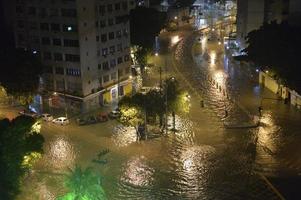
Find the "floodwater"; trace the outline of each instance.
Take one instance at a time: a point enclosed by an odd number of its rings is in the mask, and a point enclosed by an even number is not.
[[[104,189],[109,199],[135,199],[139,200],[184,199],[278,199],[275,195],[259,177],[258,173],[268,176],[295,174],[300,172],[301,160],[298,155],[300,151],[300,124],[301,114],[293,108],[276,101],[263,102],[263,110],[262,124],[259,128],[249,129],[224,129],[223,121],[239,123],[247,122],[251,116],[257,114],[257,109],[262,95],[272,97],[271,93],[260,88],[255,80],[256,73],[232,62],[225,57],[223,50],[213,43],[202,46],[203,50],[191,57],[191,47],[197,35],[193,34],[180,41],[174,49],[175,60],[168,63],[173,64],[181,75],[174,73],[179,80],[185,78],[188,83],[183,80],[183,84],[191,94],[191,107],[189,113],[177,115],[176,125],[177,131],[155,137],[145,141],[137,142],[134,128],[124,127],[113,121],[105,123],[80,127],[73,125],[62,127],[51,124],[43,123],[41,132],[46,138],[44,157],[36,164],[33,171],[26,179],[19,200],[36,199],[51,200],[66,192],[63,186],[63,178],[68,169],[78,165],[83,167],[92,166],[95,171],[103,176]],[[106,165],[100,166],[92,162],[99,152],[105,149],[109,149],[110,153],[106,157],[108,161]],[[200,99],[204,100],[205,108],[200,108]],[[212,83],[212,79],[218,83],[218,87]],[[225,117],[225,110],[229,112]]]

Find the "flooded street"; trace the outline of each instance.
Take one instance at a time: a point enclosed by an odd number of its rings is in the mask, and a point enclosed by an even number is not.
[[[270,177],[297,175],[301,172],[300,145],[301,113],[294,108],[288,106],[279,101],[263,101],[263,114],[260,127],[251,129],[225,129],[223,121],[240,123],[249,122],[250,116],[258,114],[261,97],[275,97],[270,92],[260,88],[256,80],[256,72],[230,61],[224,54],[223,45],[219,46],[216,42],[204,41],[198,54],[191,50],[198,34],[190,33],[182,40],[165,54],[166,63],[169,67],[169,73],[175,76],[183,86],[191,95],[191,106],[188,114],[179,114],[176,118],[177,133],[171,132],[145,141],[137,142],[135,131],[132,127],[124,127],[114,121],[81,127],[73,125],[62,127],[51,124],[43,123],[41,132],[46,139],[44,146],[44,156],[36,165],[32,173],[25,181],[19,200],[29,200],[36,199],[51,200],[65,193],[63,185],[64,174],[76,165],[84,167],[90,166],[103,176],[104,189],[109,200],[126,199],[148,200],[167,199],[232,199],[279,199],[275,193],[265,182],[261,175]],[[106,165],[100,166],[92,161],[100,151],[109,148],[109,153],[106,157],[108,161]],[[205,108],[201,108],[199,100],[204,100]],[[227,117],[224,110],[228,112]]]

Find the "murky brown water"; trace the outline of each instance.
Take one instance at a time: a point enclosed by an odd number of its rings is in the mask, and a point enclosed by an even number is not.
[[[191,77],[189,81],[193,87],[205,100],[206,108],[200,108],[199,97],[191,90],[191,107],[189,113],[177,116],[177,132],[153,137],[146,141],[137,142],[134,128],[124,127],[113,121],[106,123],[80,127],[73,125],[62,127],[44,123],[41,131],[46,139],[44,156],[36,165],[32,174],[27,178],[23,187],[23,193],[19,196],[19,200],[36,199],[51,200],[65,192],[63,185],[63,174],[77,164],[84,167],[91,166],[104,177],[104,187],[109,199],[231,199],[273,199],[274,197],[268,189],[264,187],[260,181],[254,181],[254,171],[269,175],[296,173],[300,171],[301,161],[297,153],[300,148],[300,113],[279,102],[268,102],[264,104],[264,110],[261,127],[254,129],[227,130],[223,126],[225,108],[230,112],[226,120],[241,122],[248,120],[249,114],[256,113],[257,106],[261,95],[273,95],[261,89],[239,68],[225,59],[222,51],[212,52],[215,46],[204,47],[203,52],[207,49],[209,62],[201,57],[188,57],[189,49],[194,38],[192,37],[179,43],[176,53],[176,59],[184,76]],[[108,162],[104,167],[91,162],[100,150],[109,148],[110,152],[107,156]],[[208,81],[208,77],[213,77],[228,93],[229,99],[222,94],[216,86]],[[214,61],[210,61],[213,54],[217,57]],[[233,100],[241,102],[241,106],[237,105]]]

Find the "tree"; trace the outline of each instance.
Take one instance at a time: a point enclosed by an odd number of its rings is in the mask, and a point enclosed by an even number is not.
[[[10,121],[7,119],[0,120],[0,194],[1,198],[9,200],[14,199],[19,192],[19,188],[22,181],[22,178],[25,174],[32,166],[35,160],[41,157],[40,155],[43,151],[42,148],[44,141],[43,136],[36,132],[37,129],[32,128],[37,125],[36,120],[30,117],[24,116],[20,116]]]
[[[39,60],[38,54],[33,54],[32,52],[26,51],[22,49],[12,49],[14,50],[9,50],[0,54],[0,65],[4,67],[0,70],[2,70],[0,74],[0,84],[6,89],[7,93],[16,97],[23,97],[28,104],[32,99],[32,95],[36,93],[39,86],[39,79],[43,69],[42,65]]]
[[[187,104],[187,101],[183,101],[184,94],[187,94],[181,90],[177,81],[173,78],[172,78],[165,81],[163,86],[163,90],[161,93],[159,90],[155,89],[150,90],[149,92],[145,94],[137,93],[131,97],[127,96],[122,99],[119,103],[119,107],[121,108],[122,117],[121,118],[124,123],[135,122],[130,124],[136,125],[144,119],[144,113],[148,117],[152,117],[154,118],[159,117],[160,121],[160,124],[162,124],[162,118],[166,111],[166,96],[167,98],[167,111],[170,112],[174,111],[178,112],[182,112],[182,111],[186,112],[187,108],[188,107],[183,104]],[[138,112],[127,112],[134,108]]]
[[[78,166],[76,166],[74,170],[70,170],[70,173],[66,175],[66,179],[64,184],[67,189],[68,187],[69,193],[61,197],[58,198],[58,200],[102,200],[106,199],[105,191],[104,190],[101,185],[101,178],[100,176],[95,174],[92,170],[92,168],[87,168],[83,170]]]
[[[279,24],[272,22],[268,24],[266,23],[257,30],[252,31],[248,34],[247,39],[248,47],[242,51],[247,54],[246,58],[260,66],[264,69],[268,69],[273,72],[275,78],[291,87],[291,89],[300,89],[299,74],[301,70],[299,66],[299,50],[301,43],[300,35],[301,33],[301,29],[297,27],[292,27],[286,22]]]
[[[88,167],[83,170],[82,169],[81,167],[77,165],[76,167],[67,174],[65,176],[65,180],[64,184],[65,186],[69,191],[68,193],[61,197],[56,198],[59,200],[103,200],[107,199],[106,196],[104,189],[102,187],[102,177],[99,175],[93,172],[92,168]],[[102,158],[109,153],[109,149],[106,149],[101,151],[97,154],[97,158],[92,160],[92,162],[100,165],[104,165],[107,163],[107,159]]]

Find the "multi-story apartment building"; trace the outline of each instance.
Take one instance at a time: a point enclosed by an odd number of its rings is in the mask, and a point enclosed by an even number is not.
[[[257,29],[262,25],[264,18],[264,0],[237,0],[237,18],[236,16],[237,22],[237,41],[242,48],[246,47],[245,46],[245,38],[250,31]]]
[[[134,3],[132,0],[15,0],[15,34],[16,46],[20,48],[25,48],[35,54],[39,54],[42,62],[46,69],[43,78],[43,82],[45,89],[51,93],[48,101],[51,106],[62,106],[66,105],[73,109],[77,109],[84,111],[97,107],[103,104],[114,102],[121,96],[130,93],[132,88],[131,79],[130,43],[129,20],[129,11]]]
[[[293,25],[301,25],[301,0],[237,0],[237,41],[240,43],[241,47],[245,47],[245,38],[250,31],[257,29],[265,22],[268,23],[275,21],[279,23],[286,21]]]

